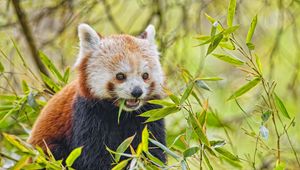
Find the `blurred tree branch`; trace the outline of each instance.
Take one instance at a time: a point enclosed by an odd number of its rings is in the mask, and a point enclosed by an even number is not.
[[[20,24],[25,37],[26,41],[31,53],[32,58],[34,61],[40,72],[48,76],[49,75],[45,67],[41,61],[39,57],[38,49],[37,48],[29,25],[28,24],[26,15],[20,5],[20,1],[18,0],[12,0],[12,3],[14,7],[19,23]]]

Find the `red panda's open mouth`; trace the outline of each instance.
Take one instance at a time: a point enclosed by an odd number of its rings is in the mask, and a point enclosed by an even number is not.
[[[125,106],[128,108],[133,108],[131,109],[138,107],[140,103],[140,100],[138,99],[126,99],[125,102]]]

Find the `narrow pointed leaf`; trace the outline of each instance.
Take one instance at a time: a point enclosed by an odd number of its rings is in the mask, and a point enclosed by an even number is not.
[[[261,79],[257,77],[257,78],[254,79],[249,82],[243,86],[231,95],[227,100],[231,100],[236,98],[242,95],[250,90],[258,84],[261,80]]]
[[[40,57],[42,62],[43,62],[43,63],[53,74],[57,78],[61,81],[64,81],[63,77],[56,67],[53,63],[48,57],[47,55],[40,51],[39,54]]]
[[[240,160],[234,155],[225,149],[223,148],[215,148],[215,149],[217,152],[231,160],[238,161]]]
[[[200,150],[201,149],[197,146],[193,147],[191,147],[185,150],[183,153],[184,158],[191,157],[192,156]]]
[[[157,109],[157,112],[152,113],[154,114],[148,115],[150,114],[146,112],[140,115],[140,116],[145,117],[149,117],[146,122],[149,123],[147,122],[152,122],[163,118],[170,114],[174,113],[179,111],[179,108],[176,106],[172,106],[170,107],[166,107],[161,109]],[[146,115],[148,116],[145,116]]]
[[[47,84],[54,92],[58,92],[61,88],[50,78],[42,73],[41,74],[41,75],[43,82]]]
[[[189,113],[189,119],[188,119],[190,123],[190,124],[192,127],[197,136],[202,142],[208,146],[210,146],[209,140],[208,139],[205,133],[205,132],[202,127],[200,123],[192,113]]]
[[[212,38],[210,37],[212,36],[203,35],[199,35],[195,37],[197,39],[201,41],[206,41]]]
[[[217,20],[206,13],[205,14],[205,15],[209,22],[210,20],[211,24],[214,24],[216,21],[218,23],[217,28],[219,31],[223,31],[224,29],[222,26]]]
[[[216,81],[223,80],[223,78],[217,77],[200,77],[195,79],[197,80],[210,81]]]
[[[148,150],[148,145],[149,133],[147,127],[146,125],[142,132],[142,143],[143,151],[147,152]]]
[[[63,77],[63,80],[66,84],[68,82],[70,75],[70,67],[66,67],[68,68],[66,69]]]
[[[132,136],[124,140],[118,147],[116,151],[118,153],[124,153],[129,146],[132,142],[135,136],[136,135]],[[118,162],[119,162],[121,155],[117,154],[116,156],[115,154],[115,161]]]
[[[210,162],[210,161],[207,156],[205,152],[203,152],[204,159],[206,163],[207,167],[208,165],[209,170],[213,170],[213,168]]]
[[[223,29],[223,34],[230,34],[237,30],[239,28],[238,24],[237,26],[233,26],[228,28],[224,30]]]
[[[25,94],[28,94],[30,91],[29,87],[26,81],[24,80],[22,80],[22,89]]]
[[[287,110],[281,99],[278,97],[276,93],[274,93],[274,98],[276,107],[279,109],[283,116],[289,119],[291,119]]]
[[[120,121],[121,114],[123,110],[125,103],[125,101],[126,100],[122,99],[118,102],[120,102],[119,106],[118,117],[118,123],[119,125]]]
[[[129,161],[129,159],[128,159],[121,161],[121,162],[112,168],[112,170],[123,170],[125,168]]]
[[[231,64],[238,65],[243,65],[244,63],[245,62],[237,58],[227,55],[219,54],[215,54],[214,52],[213,56],[221,60]]]
[[[182,104],[189,96],[193,88],[194,84],[195,83],[190,83],[185,90],[185,91],[180,100],[180,104]]]
[[[155,104],[163,106],[174,106],[174,104],[164,100],[151,100],[149,101],[148,102],[148,103],[153,104]]]
[[[181,157],[179,156],[175,153],[159,142],[150,138],[149,137],[149,141],[160,148],[164,151],[171,156],[176,159],[178,159]]]
[[[154,156],[149,152],[145,152],[147,157],[148,158],[155,163],[161,166],[164,166],[164,163]]]
[[[246,44],[251,43],[252,38],[257,24],[257,14],[252,20],[250,27],[248,31],[247,37],[246,40]]]
[[[195,82],[197,86],[201,88],[206,90],[211,91],[210,87],[203,81],[201,80],[196,80],[196,82]]]
[[[220,34],[215,35],[213,40],[209,46],[207,51],[206,55],[208,55],[214,51],[215,49],[219,44],[223,38],[223,34],[220,33]]]
[[[210,141],[210,143],[212,147],[212,148],[216,148],[224,146],[226,143],[226,141],[224,140],[220,140],[216,141]]]
[[[258,71],[262,74],[262,65],[259,57],[257,57],[259,56],[255,54],[257,67],[258,67]]]
[[[233,25],[233,21],[235,13],[236,5],[236,0],[230,0],[229,7],[228,7],[227,22],[227,26],[230,27]]]
[[[265,122],[268,120],[271,114],[271,111],[267,110],[269,111],[264,112],[261,116],[262,121]]]
[[[76,159],[81,155],[82,151],[82,147],[77,147],[79,148],[74,149],[69,155],[66,160],[66,165],[69,167],[71,167]]]

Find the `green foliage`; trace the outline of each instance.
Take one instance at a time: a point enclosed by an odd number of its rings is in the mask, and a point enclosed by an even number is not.
[[[287,111],[287,110],[282,101],[274,92],[274,98],[276,107],[279,109],[283,116],[289,119],[291,119],[288,112]]]
[[[78,157],[81,155],[82,151],[82,147],[78,147],[80,148],[75,148],[70,154],[67,158],[66,161],[66,166],[70,168]]]
[[[257,23],[257,14],[253,19],[251,23],[251,25],[248,32],[246,39],[246,44],[250,50],[254,50],[254,46],[255,47],[251,42],[253,36]]]
[[[186,20],[195,22],[192,17],[179,22],[184,24],[177,26],[172,25],[173,19],[168,22],[164,22],[163,17],[170,17],[163,10],[170,7],[175,7],[179,4],[181,12],[186,15],[184,9],[190,9],[186,4],[176,3],[167,1],[154,7],[153,15],[159,18],[159,25],[163,25],[157,32],[157,39],[162,55],[163,64],[170,62],[172,67],[166,65],[169,88],[163,87],[168,97],[164,100],[152,100],[148,103],[161,105],[162,108],[144,112],[140,116],[147,118],[140,143],[137,148],[133,148],[131,144],[135,136],[131,136],[121,143],[116,151],[107,148],[113,159],[114,170],[125,169],[126,165],[132,169],[224,169],[257,169],[266,165],[270,169],[296,169],[300,167],[298,155],[299,149],[295,142],[295,118],[286,99],[291,100],[291,96],[282,87],[281,75],[271,76],[272,71],[275,67],[272,63],[268,69],[265,64],[271,62],[266,59],[281,55],[282,51],[275,51],[290,39],[289,28],[297,31],[297,27],[286,19],[279,22],[291,24],[278,31],[275,41],[280,41],[277,37],[284,32],[288,38],[275,46],[269,57],[269,40],[261,35],[274,30],[267,25],[268,29],[259,34],[254,32],[261,30],[264,25],[258,25],[258,15],[252,16],[253,12],[247,13],[247,17],[252,18],[251,24],[243,25],[240,19],[236,19],[236,0],[230,0],[227,11],[227,18],[219,17],[222,11],[214,10],[219,12],[211,16],[205,12],[209,25],[201,21],[201,25],[209,30],[203,30],[199,27],[196,32],[207,32],[207,35],[196,35],[195,39],[197,46],[194,51],[185,47],[195,45],[187,41],[183,47],[179,43],[183,36],[181,26],[185,29],[197,27],[186,24]],[[0,167],[8,162],[12,162],[11,169],[72,169],[72,164],[80,155],[83,148],[75,148],[65,161],[66,166],[62,165],[62,160],[55,160],[49,149],[44,153],[40,147],[34,148],[24,141],[28,137],[32,124],[49,98],[67,84],[74,71],[69,67],[59,66],[56,60],[42,52],[38,55],[50,74],[48,76],[41,73],[41,79],[35,74],[27,55],[18,46],[17,41],[11,40],[16,57],[8,55],[1,49],[0,73],[8,88],[5,94],[0,94],[0,129],[4,140],[0,142]],[[147,128],[147,123],[158,120],[166,117],[168,127],[167,140],[167,145],[160,144]],[[169,160],[167,165],[150,153],[153,148],[161,148],[168,156]],[[18,60],[16,73],[21,74],[19,81],[10,77],[13,57]],[[290,5],[284,5],[285,11],[298,11],[296,0]],[[288,83],[288,88],[297,86],[298,74],[294,74],[294,81]],[[220,60],[229,64],[209,62],[209,67],[203,64],[208,57],[210,61]],[[290,54],[284,54],[285,63],[294,61]],[[141,6],[152,5],[155,1],[139,1]],[[121,101],[117,121],[119,122],[121,111],[125,101]],[[165,23],[169,24],[177,30],[167,31]],[[239,15],[245,15],[244,8],[240,6]],[[297,88],[293,93],[297,103]],[[260,37],[254,44],[253,39],[256,35]],[[240,79],[248,81],[244,84],[240,84]],[[179,60],[179,69],[174,68]],[[262,15],[259,11],[259,17],[263,22]],[[14,81],[18,81],[17,85],[11,85]],[[230,96],[226,102],[230,91],[234,91]],[[281,95],[285,94],[281,99],[275,92]],[[155,23],[156,19],[148,20]],[[190,59],[192,65],[187,65]],[[203,60],[200,65],[197,60]],[[72,37],[68,33],[64,36]],[[171,60],[165,56],[172,56]],[[172,40],[176,41],[173,46]],[[292,50],[288,52],[294,54]],[[194,70],[199,66],[199,70]],[[179,56],[177,51],[181,52]]]
[[[234,99],[244,94],[250,90],[258,84],[261,80],[260,78],[255,78],[240,88],[229,97],[228,100]]]
[[[228,7],[227,22],[227,26],[230,27],[233,25],[233,21],[235,13],[236,5],[236,0],[230,0],[229,7]]]
[[[218,54],[213,54],[213,56],[228,63],[236,65],[243,65],[244,63],[244,62],[236,58],[232,57],[228,55]]]

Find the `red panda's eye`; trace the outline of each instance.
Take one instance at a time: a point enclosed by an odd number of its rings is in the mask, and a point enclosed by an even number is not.
[[[142,77],[145,81],[146,80],[149,78],[149,74],[147,73],[143,73]]]
[[[125,80],[126,79],[126,75],[123,73],[117,73],[116,75],[116,79],[119,80]]]

